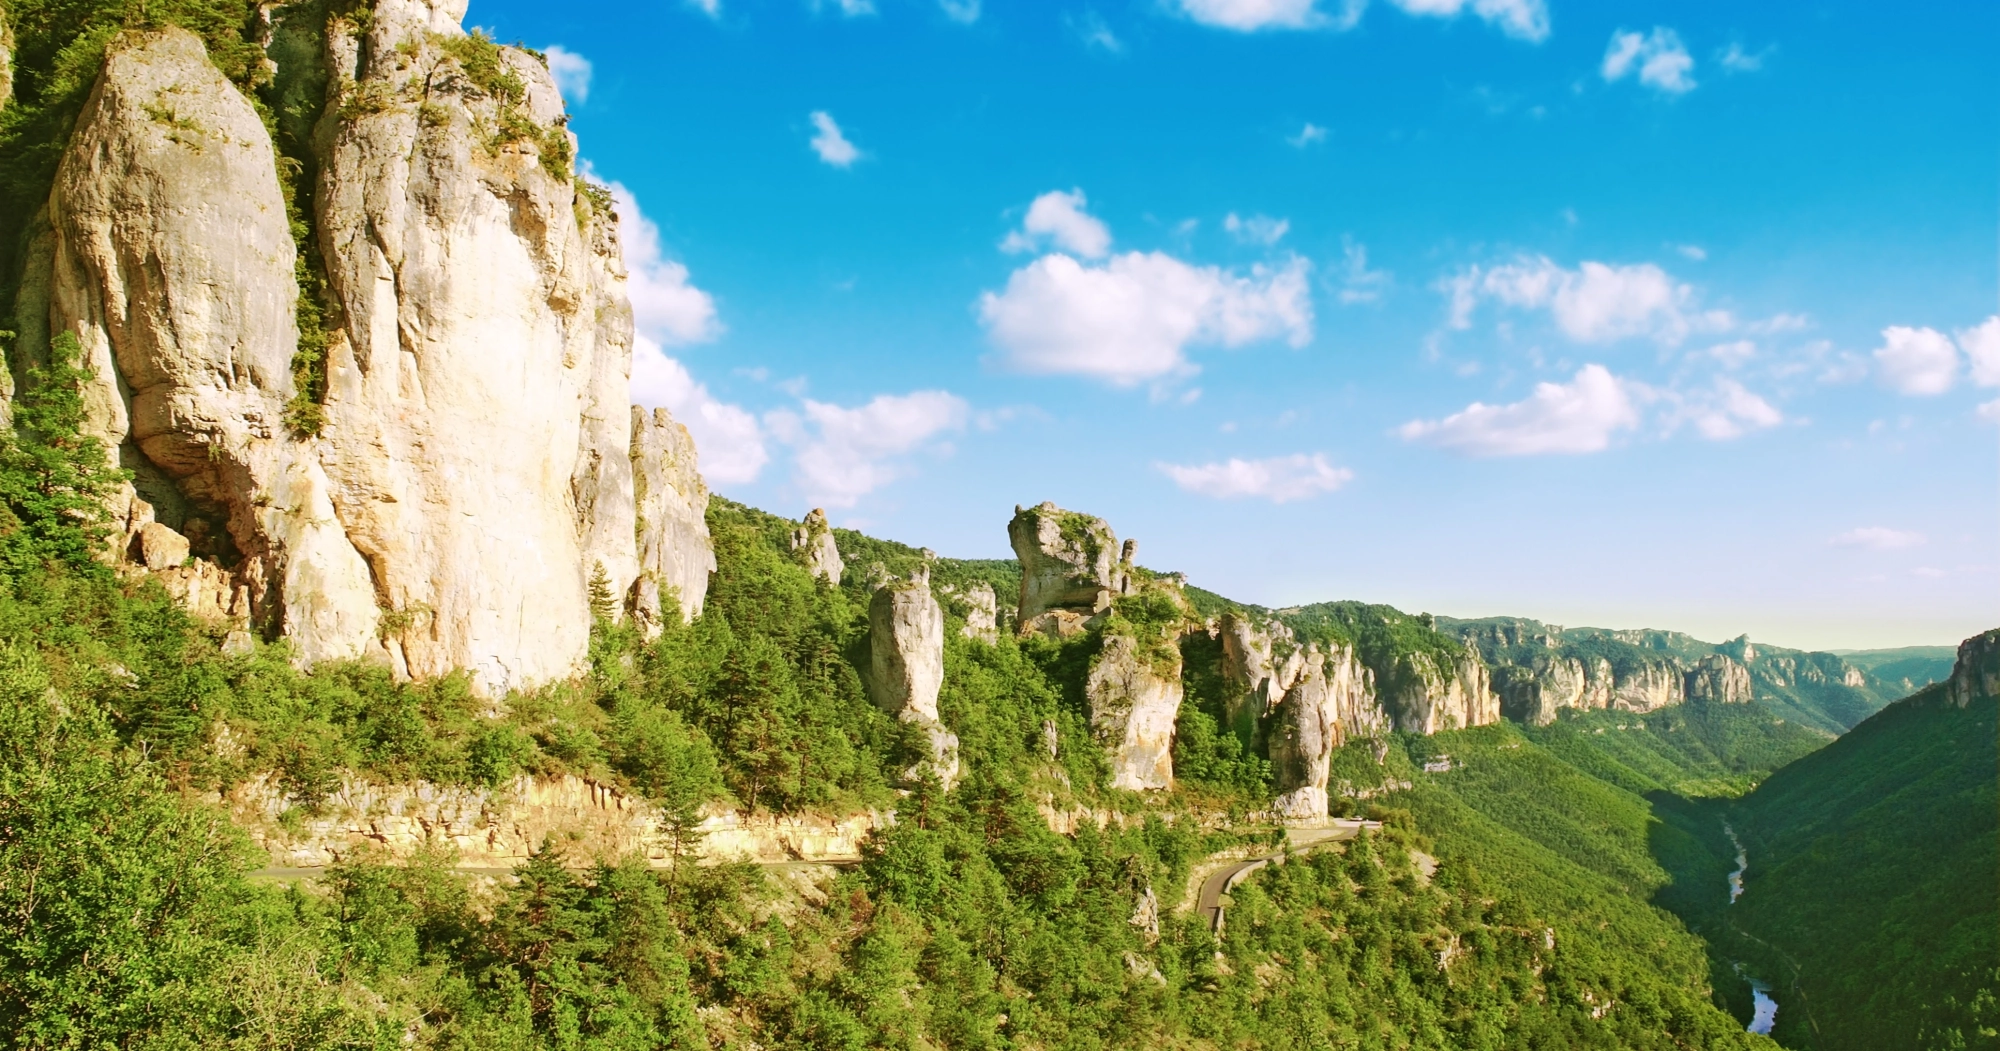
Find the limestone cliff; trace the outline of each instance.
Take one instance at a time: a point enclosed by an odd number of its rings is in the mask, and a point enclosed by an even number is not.
[[[813,508],[791,535],[790,544],[793,551],[798,554],[811,576],[837,586],[845,569],[828,520],[823,509]]]
[[[672,588],[682,617],[698,612],[713,562],[701,516],[706,500],[686,434],[664,416],[634,420],[629,402],[631,323],[613,218],[576,187],[561,99],[537,58],[463,33],[464,0],[378,0],[365,21],[334,20],[309,56],[325,65],[326,97],[312,136],[315,211],[307,244],[326,273],[324,397],[300,403],[297,256],[271,139],[252,104],[208,62],[198,37],[174,28],[116,38],[59,166],[45,216],[35,225],[15,306],[28,359],[60,332],[75,335],[99,381],[87,394],[91,426],[135,477],[116,510],[132,565],[156,568],[196,611],[288,640],[302,663],[357,657],[389,661],[402,676],[431,677],[462,668],[489,694],[569,677],[583,666],[594,582],[609,589],[615,617],[630,611],[657,624],[660,591]],[[188,543],[188,565],[164,565],[162,529]]]
[[[999,613],[996,594],[991,584],[981,581],[965,586],[943,585],[937,590],[954,604],[954,612],[963,613],[964,623],[961,632],[964,637],[991,644],[998,643]]]
[[[1352,646],[1332,645],[1323,652],[1317,643],[1302,652],[1297,679],[1286,690],[1270,714],[1269,753],[1277,795],[1273,809],[1287,820],[1315,820],[1327,817],[1329,761],[1333,751],[1354,736],[1379,736],[1387,730],[1387,719],[1376,698],[1372,673],[1359,661]]]
[[[1949,703],[1964,708],[1977,698],[2000,695],[2000,629],[1994,629],[1964,640],[1959,647],[1953,672],[1945,687],[1945,695]]]
[[[1440,730],[1484,726],[1500,719],[1500,701],[1491,686],[1488,669],[1469,648],[1452,660],[1423,651],[1397,654],[1393,667],[1380,678],[1381,705],[1399,731],[1432,735]]]
[[[1729,656],[1717,654],[1702,659],[1686,673],[1684,692],[1686,701],[1731,704],[1749,703],[1754,697],[1750,674],[1747,669]]]
[[[1085,684],[1094,734],[1106,750],[1111,762],[1111,787],[1130,790],[1169,789],[1173,784],[1172,746],[1175,724],[1183,697],[1181,654],[1171,642],[1138,639],[1125,634],[1107,634]]]
[[[920,569],[911,580],[889,583],[876,591],[870,602],[870,664],[866,682],[873,701],[884,711],[918,728],[926,737],[930,753],[929,766],[946,788],[955,782],[959,772],[958,739],[941,724],[936,703],[944,678],[944,614],[930,587],[927,569]]]
[[[1102,519],[1061,509],[1049,501],[1025,510],[1018,507],[1008,527],[1009,540],[1022,569],[1018,614],[1020,632],[1067,636],[1079,633],[1087,619],[1108,609],[1113,599],[1130,590],[1130,570],[1136,547],[1130,540],[1122,551],[1113,532]]]

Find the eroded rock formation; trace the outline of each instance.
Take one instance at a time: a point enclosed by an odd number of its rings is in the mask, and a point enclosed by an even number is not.
[[[1024,510],[1018,507],[1008,527],[1010,543],[1023,570],[1017,612],[1020,632],[1070,636],[1081,632],[1086,621],[1110,608],[1113,599],[1131,589],[1132,542],[1121,551],[1114,533],[1102,519],[1061,509],[1049,501]]]
[[[1686,673],[1684,692],[1686,701],[1732,704],[1747,704],[1753,699],[1752,678],[1745,667],[1727,655],[1717,654],[1703,658]]]
[[[1469,646],[1453,659],[1422,651],[1397,655],[1394,666],[1378,681],[1382,707],[1399,731],[1426,734],[1491,724],[1500,718],[1500,700],[1491,687],[1488,670]]]
[[[1962,709],[1978,698],[2000,695],[2000,629],[1994,629],[1961,641],[1952,674],[1945,687],[1947,702]]]
[[[1124,634],[1107,634],[1086,682],[1093,732],[1111,758],[1111,787],[1130,790],[1169,789],[1173,784],[1172,745],[1175,724],[1183,697],[1181,653],[1171,640],[1140,640]]]
[[[956,605],[954,612],[962,612],[965,622],[961,630],[964,637],[991,644],[998,642],[999,613],[996,593],[990,584],[980,581],[964,587],[943,584],[938,590]]]
[[[1381,735],[1387,728],[1387,718],[1377,701],[1372,673],[1359,661],[1352,647],[1336,644],[1323,649],[1314,643],[1304,650],[1298,675],[1270,713],[1269,753],[1277,794],[1273,809],[1285,820],[1315,820],[1327,817],[1329,762],[1332,752],[1353,737]]]
[[[173,28],[115,39],[59,167],[46,214],[34,227],[16,307],[26,362],[62,333],[74,334],[98,380],[87,396],[91,426],[136,477],[113,511],[125,528],[127,558],[171,577],[196,611],[289,639],[302,662],[358,657],[388,660],[400,674],[425,678],[464,668],[487,694],[572,676],[584,663],[593,581],[608,587],[615,609],[656,619],[660,589],[672,588],[682,617],[698,612],[712,561],[701,520],[705,499],[685,434],[669,420],[633,421],[629,401],[631,323],[613,218],[579,194],[568,167],[574,148],[550,74],[532,55],[465,37],[463,0],[378,0],[364,26],[334,20],[319,48],[331,85],[315,134],[315,250],[326,274],[325,397],[299,404],[293,366],[300,342],[295,251],[271,140],[254,107],[208,62],[198,37]],[[187,565],[163,568],[162,529],[188,543]]]
[[[813,508],[791,535],[790,546],[801,558],[805,567],[811,575],[830,584],[838,585],[845,569],[830,525],[823,509]]]
[[[944,612],[930,589],[927,569],[921,568],[911,580],[890,583],[876,591],[870,603],[870,667],[866,680],[872,698],[878,707],[902,721],[916,725],[926,736],[931,754],[929,765],[940,781],[949,788],[959,774],[958,740],[939,720],[937,700],[943,682],[944,636]]]

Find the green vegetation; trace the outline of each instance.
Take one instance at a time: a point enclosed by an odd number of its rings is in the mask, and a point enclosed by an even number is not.
[[[1948,678],[1955,663],[1956,646],[1912,646],[1889,649],[1858,651],[1835,651],[1836,655],[1890,687],[1908,694]]]
[[[1885,709],[1833,744],[1779,771],[1731,809],[1749,857],[1745,891],[1730,917],[1739,936],[1730,946],[1773,986],[1779,1006],[1776,1035],[1790,1047],[1825,1049],[1947,1049],[2000,1047],[2000,903],[1996,903],[1995,873],[2000,870],[2000,701],[1987,696],[1962,709],[1945,704],[1942,687],[1934,687]]]

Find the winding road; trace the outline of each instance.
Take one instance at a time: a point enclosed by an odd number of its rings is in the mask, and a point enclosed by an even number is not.
[[[1206,877],[1201,884],[1196,903],[1197,910],[1208,921],[1212,931],[1220,933],[1227,904],[1225,898],[1228,892],[1251,873],[1275,862],[1282,862],[1286,855],[1284,850],[1261,857],[1243,860],[1228,865]],[[1363,828],[1380,830],[1380,822],[1344,819],[1334,819],[1320,827],[1287,829],[1288,849],[1293,853],[1303,853],[1325,844],[1353,840]]]

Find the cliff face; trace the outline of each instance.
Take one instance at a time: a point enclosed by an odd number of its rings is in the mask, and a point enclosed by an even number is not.
[[[1964,708],[1976,698],[2000,694],[2000,629],[1993,629],[1965,640],[1960,644],[1953,672],[1946,686],[1946,699],[1954,706]]]
[[[1493,723],[1500,717],[1500,700],[1491,687],[1488,670],[1475,653],[1469,649],[1453,661],[1422,652],[1399,655],[1382,693],[1381,703],[1398,731],[1431,734],[1446,729],[1466,728]]]
[[[289,639],[302,662],[358,657],[385,660],[412,678],[466,669],[488,694],[568,677],[583,665],[593,582],[609,590],[614,616],[631,612],[657,625],[661,593],[677,594],[680,617],[698,612],[712,565],[691,441],[665,414],[635,419],[628,400],[631,324],[614,224],[576,190],[560,100],[547,71],[533,56],[464,35],[462,0],[378,0],[364,29],[336,20],[321,49],[330,88],[314,136],[317,257],[327,276],[324,398],[311,408],[319,426],[287,418],[300,342],[296,256],[271,140],[252,105],[208,63],[199,38],[176,28],[117,39],[61,162],[42,231],[29,253],[16,311],[45,339],[74,333],[99,381],[88,394],[92,427],[136,477],[116,509],[134,564],[153,565],[140,534],[172,530],[196,561],[170,581],[197,611]]]
[[[1737,704],[1749,703],[1754,695],[1749,671],[1729,656],[1719,654],[1704,658],[1686,673],[1684,694],[1687,700],[1710,703]]]
[[[1181,654],[1176,647],[1150,646],[1127,635],[1107,635],[1086,684],[1094,734],[1106,749],[1112,764],[1111,787],[1130,790],[1170,789],[1173,782],[1172,747],[1175,724],[1183,697]]]
[[[911,580],[891,583],[875,591],[869,607],[870,665],[866,682],[877,707],[924,732],[930,749],[930,768],[947,788],[955,781],[959,771],[958,738],[945,729],[939,719],[937,703],[944,676],[944,612],[931,590],[927,571],[922,570]]]
[[[1388,722],[1374,695],[1373,674],[1358,660],[1352,647],[1334,646],[1324,652],[1315,644],[1304,651],[1300,672],[1270,714],[1269,749],[1277,794],[1273,809],[1285,819],[1312,820],[1327,817],[1329,763],[1332,752],[1354,736],[1381,736]]]
[[[1111,528],[1102,519],[1061,509],[1049,501],[1025,510],[1018,508],[1008,527],[1009,539],[1022,568],[1018,614],[1021,632],[1074,635],[1090,617],[1108,609],[1113,599],[1129,590],[1133,546],[1130,540],[1122,551]]]

